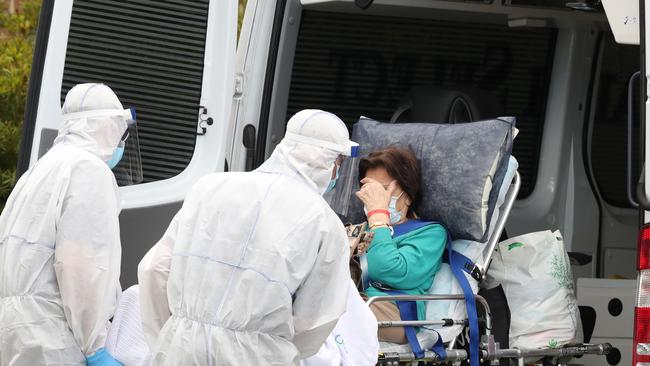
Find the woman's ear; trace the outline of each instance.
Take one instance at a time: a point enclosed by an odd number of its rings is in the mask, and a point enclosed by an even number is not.
[[[408,194],[404,194],[404,201],[407,207],[410,207],[412,203],[412,201],[409,196]]]

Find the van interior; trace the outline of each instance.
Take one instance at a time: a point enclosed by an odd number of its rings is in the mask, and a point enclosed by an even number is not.
[[[634,192],[643,160],[640,146],[638,80],[641,59],[639,46],[617,44],[602,8],[593,2],[515,0],[457,1],[377,1],[361,10],[362,1],[332,1],[286,0],[276,54],[268,57],[276,61],[271,82],[267,79],[259,120],[257,148],[267,157],[283,135],[285,123],[292,114],[304,108],[319,108],[339,115],[351,129],[361,116],[392,123],[409,102],[422,105],[419,112],[397,118],[397,122],[452,122],[500,116],[516,116],[518,131],[512,155],[518,160],[522,186],[505,228],[508,237],[549,229],[561,231],[572,259],[573,278],[626,279],[630,281],[578,282],[578,297],[581,304],[596,309],[582,322],[595,324],[588,335],[593,341],[611,342],[615,349],[606,357],[585,356],[580,361],[590,365],[631,364],[637,233],[642,220]],[[461,92],[478,110],[478,116],[467,118],[446,115],[450,96]],[[612,304],[620,299],[624,310],[612,312]]]
[[[475,104],[489,104],[491,113],[516,117],[519,133],[515,140],[513,155],[519,160],[522,187],[507,226],[509,237],[540,230],[560,229],[571,252],[582,253],[573,269],[575,277],[635,278],[636,238],[639,225],[639,212],[629,192],[627,174],[635,183],[639,173],[638,122],[628,137],[628,83],[640,67],[639,46],[621,45],[615,42],[602,8],[585,6],[582,11],[567,6],[567,1],[503,0],[471,1],[377,1],[364,11],[352,1],[288,1],[276,57],[283,64],[276,64],[266,135],[265,157],[269,155],[283,133],[284,123],[292,114],[304,108],[325,109],[340,116],[350,127],[362,116],[389,122],[407,94],[415,88],[430,104],[432,119],[408,122],[448,122],[434,112],[438,107],[442,110],[448,92],[473,90]],[[638,121],[638,99],[634,97],[632,110]],[[628,147],[633,157],[628,164]]]
[[[220,171],[252,170],[263,162],[283,136],[287,119],[302,108],[324,109],[341,117],[351,130],[361,116],[388,122],[427,122],[450,123],[503,116],[516,116],[518,132],[512,153],[518,161],[522,185],[506,226],[507,237],[543,230],[560,230],[572,258],[574,278],[636,279],[636,238],[642,219],[634,189],[642,167],[643,139],[640,132],[639,72],[641,63],[640,46],[617,44],[599,0],[248,0],[233,62],[234,80],[218,76],[218,68],[228,67],[228,50],[235,47],[226,41],[223,56],[204,63],[207,54],[220,55],[209,38],[235,21],[214,11],[226,1],[121,2],[78,0],[68,5],[48,0],[43,2],[42,25],[49,15],[52,26],[39,28],[41,42],[37,44],[19,171],[23,171],[47,150],[57,128],[38,115],[47,115],[44,100],[57,99],[49,108],[56,113],[69,88],[80,82],[107,82],[127,105],[137,106],[144,181],[142,192],[125,186],[125,194],[132,198],[136,192],[150,195],[153,203],[163,184],[197,167],[190,162],[198,155]],[[137,283],[137,263],[162,234],[182,202],[128,206],[120,215],[123,249],[122,287]],[[599,337],[632,338],[632,325],[612,318],[617,330]],[[624,364],[631,353],[631,339],[617,360],[606,361]],[[227,106],[208,108],[204,102],[226,96]],[[449,109],[449,101],[461,94],[465,108]],[[221,138],[226,145],[218,149],[204,139]],[[634,301],[632,286],[621,294]],[[618,313],[631,318],[631,308]],[[59,26],[67,15],[69,28]],[[64,55],[55,51],[66,43]]]

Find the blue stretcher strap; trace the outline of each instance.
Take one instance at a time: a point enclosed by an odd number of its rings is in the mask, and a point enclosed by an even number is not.
[[[400,318],[403,320],[417,320],[417,303],[414,301],[396,301],[396,303],[400,313]],[[424,358],[424,352],[421,347],[417,338],[416,331],[414,327],[410,326],[405,326],[404,330],[406,337],[413,352],[417,358]],[[400,291],[391,290],[386,292],[390,295],[404,295],[405,293]]]
[[[469,347],[470,359],[470,366],[479,366],[479,339],[478,318],[475,299],[473,291],[468,281],[463,272],[467,272],[471,276],[480,282],[481,280],[481,273],[477,266],[470,259],[458,252],[452,250],[452,239],[447,229],[447,236],[446,249],[443,257],[448,263],[463,292],[465,300],[470,332],[470,343]],[[445,225],[434,221],[427,224],[436,224]]]
[[[479,366],[479,339],[478,318],[475,299],[473,291],[464,273],[465,272],[480,282],[481,280],[481,272],[472,260],[452,249],[452,239],[447,229],[447,236],[446,247],[443,257],[443,262],[448,263],[463,292],[465,300],[469,326],[470,336],[469,354],[470,356],[470,366]],[[437,224],[444,225],[435,221],[430,221],[410,220],[405,223],[394,227],[394,236],[398,236],[431,224]],[[417,320],[417,303],[414,301],[396,301],[400,314],[401,320]],[[414,327],[404,327],[407,339],[415,355],[420,358],[425,355],[417,339]],[[446,353],[442,339],[438,333],[438,340],[432,350],[445,359]],[[390,295],[400,295],[405,293],[400,291],[390,290],[389,291],[383,290]]]
[[[438,338],[434,345],[433,344],[432,350],[439,356],[441,360],[446,360],[447,358],[446,350],[442,337],[439,333],[434,331],[436,334]]]
[[[467,279],[464,274],[463,264],[457,260],[459,258],[452,254],[456,252],[451,249],[451,238],[448,236],[447,244],[447,248],[449,264],[453,274],[459,283],[464,294],[469,325],[470,337],[469,353],[470,355],[470,366],[479,366],[479,341],[478,318],[474,294],[472,289]]]
[[[449,252],[453,258],[454,263],[458,266],[477,281],[480,282],[482,281],[482,274],[479,267],[470,259],[462,254],[454,250],[446,249],[444,250],[442,263],[450,264],[449,259]]]
[[[414,301],[396,301],[400,314],[400,318],[403,320],[417,320],[417,303]],[[405,335],[414,354],[418,358],[424,358],[424,351],[420,345],[417,337],[417,333],[414,327],[408,326],[404,328]],[[446,349],[442,339],[439,333],[431,329],[430,330],[436,333],[437,339],[435,343],[432,347],[432,351],[439,355],[442,360],[446,360]],[[390,295],[402,295],[407,293],[395,290],[391,290],[386,292]]]
[[[415,219],[411,219],[401,224],[393,226],[393,236],[395,237],[403,235],[407,233],[432,224],[436,224],[436,222],[423,221]]]

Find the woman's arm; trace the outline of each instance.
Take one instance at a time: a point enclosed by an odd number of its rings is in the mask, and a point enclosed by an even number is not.
[[[369,277],[384,284],[396,289],[414,289],[426,279],[434,276],[440,267],[441,259],[446,244],[447,236],[445,229],[440,225],[430,225],[405,238],[401,243],[401,247],[398,248],[397,243],[391,236],[389,228],[374,228],[374,238],[367,253]]]

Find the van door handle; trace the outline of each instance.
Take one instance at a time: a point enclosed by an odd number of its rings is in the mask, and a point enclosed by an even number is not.
[[[636,96],[634,92],[634,82],[639,79],[640,75],[639,70],[630,77],[628,84],[628,124],[627,139],[628,137],[627,146],[627,195],[628,201],[632,207],[637,208],[639,207],[639,202],[634,198],[632,193],[633,181],[632,175],[633,175],[632,157],[633,153],[633,127],[634,117],[633,108],[634,104],[633,101]]]
[[[243,139],[242,143],[246,149],[245,168],[245,171],[250,171],[254,169],[255,162],[256,144],[256,130],[255,126],[251,124],[247,124],[243,130]]]
[[[646,211],[650,211],[650,202],[647,197],[647,193],[645,190],[645,163],[639,176],[639,180],[637,184],[637,196],[639,207]]]

